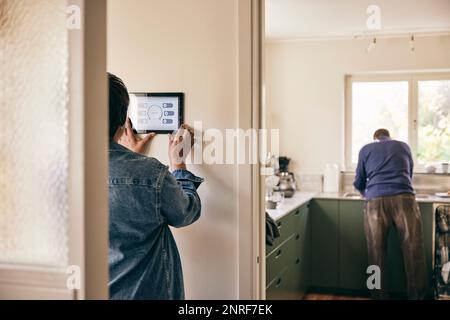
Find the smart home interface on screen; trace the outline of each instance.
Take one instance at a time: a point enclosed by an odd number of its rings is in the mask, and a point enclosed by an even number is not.
[[[133,124],[133,128],[139,133],[144,133],[155,132],[157,133],[172,132],[180,127],[182,119],[182,103],[183,105],[182,94],[159,94],[133,93],[130,96],[129,116]]]

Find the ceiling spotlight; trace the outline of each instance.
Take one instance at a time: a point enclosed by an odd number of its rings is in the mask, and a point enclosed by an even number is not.
[[[375,36],[372,41],[369,44],[366,50],[368,54],[373,48],[374,48],[377,42],[377,40]]]
[[[415,39],[413,34],[410,39],[409,46],[410,44],[410,50],[411,52],[415,52]]]

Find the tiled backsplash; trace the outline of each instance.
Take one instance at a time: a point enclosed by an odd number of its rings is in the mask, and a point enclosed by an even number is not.
[[[450,191],[450,175],[446,174],[426,174],[418,173],[413,175],[413,185],[416,192],[417,193],[433,194],[437,192],[445,192]],[[343,172],[342,175],[342,182],[341,186],[343,192],[350,192],[354,191],[353,184],[355,173],[351,172]]]
[[[426,174],[418,173],[413,176],[413,184],[417,193],[432,194],[439,192],[445,192],[450,191],[450,174]],[[300,190],[305,191],[323,191],[323,175],[307,175],[303,174],[298,176],[297,180],[297,184]],[[355,192],[353,185],[355,174],[354,172],[341,172],[341,192]]]
[[[297,180],[297,187],[302,191],[322,191],[323,187],[323,175],[318,174],[314,175],[311,175],[304,174],[296,176]]]

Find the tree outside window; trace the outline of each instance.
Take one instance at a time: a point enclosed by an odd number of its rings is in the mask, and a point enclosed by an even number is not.
[[[366,144],[372,142],[372,134],[376,129],[385,128],[390,131],[394,139],[409,143],[413,151],[417,164],[416,169],[423,170],[425,166],[431,164],[438,165],[445,162],[450,162],[450,74],[439,73],[433,74],[417,74],[366,75],[352,76],[347,77],[348,95],[346,96],[347,110],[352,115],[346,133],[347,157],[347,165],[350,169],[355,167],[360,149]]]
[[[418,122],[418,143],[417,154],[419,163],[426,164],[430,163],[445,162],[450,161],[450,80],[438,80],[436,81],[418,81],[418,109],[419,113]]]

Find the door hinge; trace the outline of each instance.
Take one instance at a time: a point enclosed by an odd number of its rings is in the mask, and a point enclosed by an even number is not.
[[[261,263],[260,262],[260,258],[258,255],[256,259],[257,260],[257,264]]]

